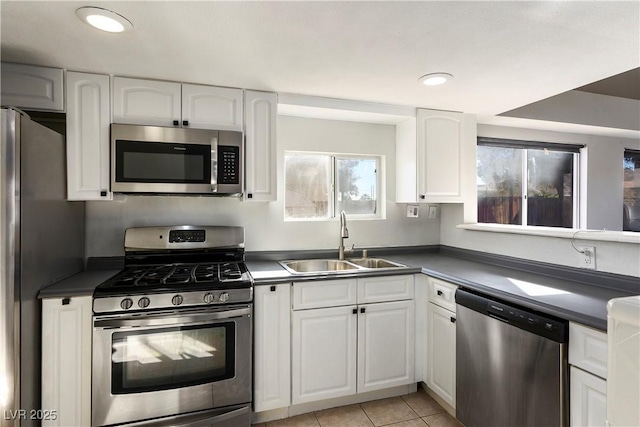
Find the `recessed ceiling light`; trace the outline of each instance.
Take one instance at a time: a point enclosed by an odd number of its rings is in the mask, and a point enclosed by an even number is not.
[[[134,27],[129,20],[114,12],[106,9],[94,7],[83,7],[76,10],[76,15],[85,23],[103,31],[117,33],[130,30]]]
[[[418,81],[425,85],[430,86],[440,85],[445,83],[453,78],[452,74],[447,73],[443,73],[439,72],[440,73],[431,73],[423,76],[418,79]]]

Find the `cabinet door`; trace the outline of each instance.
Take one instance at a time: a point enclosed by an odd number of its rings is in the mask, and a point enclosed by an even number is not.
[[[146,125],[171,127],[180,125],[181,117],[181,83],[114,77],[113,82],[113,123]]]
[[[239,131],[243,131],[243,93],[241,89],[189,84],[182,84],[182,126],[191,128]]]
[[[254,291],[254,396],[253,400],[255,412],[259,412],[288,406],[291,404],[290,397],[290,343],[291,284],[280,284],[269,286],[255,286]]]
[[[418,110],[417,119],[417,130],[418,190],[420,202],[465,202],[465,196],[472,196],[475,192],[475,162],[476,140],[475,117],[471,115],[451,112],[426,110]]]
[[[414,345],[415,341],[414,326],[414,301],[400,301],[359,306],[358,325],[358,393],[414,383]]]
[[[91,424],[91,364],[92,342],[92,296],[69,299],[44,299],[42,303],[42,352],[44,356],[42,362],[42,409],[57,409],[56,420],[42,420],[42,426],[87,426]]]
[[[292,315],[292,403],[296,404],[356,394],[356,339],[357,315],[355,306],[342,307],[321,309],[294,311]]]
[[[13,106],[25,109],[60,111],[64,111],[63,69],[8,63],[3,62],[1,66],[2,81],[1,86],[2,106]]]
[[[277,95],[273,93],[245,91],[246,136],[245,169],[245,191],[244,200],[249,201],[275,201],[277,197],[276,168],[276,129]]]
[[[111,200],[109,167],[110,163],[109,154],[110,141],[109,136],[110,117],[109,90],[109,76],[83,73],[67,72],[67,143],[67,196],[69,200]]]
[[[570,425],[573,427],[604,427],[606,424],[606,381],[600,378],[572,366],[570,370]]]
[[[429,302],[427,316],[427,335],[428,343],[427,347],[428,351],[427,360],[427,385],[441,397],[446,402],[450,405],[455,408],[456,404],[456,326],[455,324],[456,314]]]

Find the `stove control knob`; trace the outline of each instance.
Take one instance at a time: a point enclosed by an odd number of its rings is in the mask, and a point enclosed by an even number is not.
[[[145,297],[143,297],[138,300],[138,304],[140,308],[145,308],[149,306],[150,305],[150,301],[149,298]]]
[[[126,298],[121,301],[120,305],[122,309],[126,310],[130,309],[133,305],[133,300],[130,298]]]
[[[206,293],[203,298],[205,303],[209,304],[214,302],[215,298],[213,294],[209,293]]]
[[[177,306],[178,305],[182,304],[183,300],[183,298],[182,296],[178,294],[173,297],[171,301],[172,301],[172,304]]]
[[[226,292],[222,292],[219,297],[219,301],[223,303],[227,301],[229,298],[229,294]]]

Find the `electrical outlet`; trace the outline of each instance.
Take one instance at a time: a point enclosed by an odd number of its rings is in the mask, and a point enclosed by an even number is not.
[[[596,269],[596,248],[592,246],[583,246],[578,248],[581,250],[580,257],[580,267],[588,269]]]
[[[419,214],[419,209],[418,205],[407,205],[407,217],[410,218],[418,218]]]
[[[429,219],[433,219],[437,218],[438,207],[436,206],[429,206],[428,209],[428,217]]]

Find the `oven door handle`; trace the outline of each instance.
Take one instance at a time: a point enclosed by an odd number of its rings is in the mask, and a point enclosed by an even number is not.
[[[184,326],[194,324],[200,324],[212,321],[249,316],[251,312],[250,306],[245,308],[228,310],[211,313],[199,313],[176,315],[164,315],[161,317],[153,317],[153,315],[133,319],[131,318],[120,318],[98,319],[94,320],[94,327],[101,328],[139,327],[177,325]]]
[[[218,191],[218,154],[217,156],[218,150],[218,136],[214,136],[211,140],[211,190],[214,193]]]

